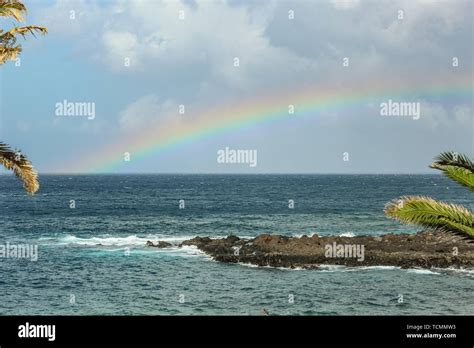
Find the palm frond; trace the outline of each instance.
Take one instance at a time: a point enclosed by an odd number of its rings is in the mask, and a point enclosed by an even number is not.
[[[15,151],[5,144],[0,142],[0,165],[4,166],[7,170],[12,170],[15,176],[21,180],[26,191],[29,195],[33,195],[39,188],[38,176],[31,163],[21,152]],[[27,34],[31,34],[35,37],[35,33],[46,34],[48,29],[38,26],[23,26],[21,27],[15,27],[7,31],[0,30],[0,65],[4,63],[8,60],[14,60],[22,50],[21,44],[17,44],[17,35],[21,35],[24,39]],[[0,17],[10,17],[19,22],[24,21],[24,15],[28,12],[25,6],[20,0],[0,0]]]
[[[466,155],[460,154],[453,152],[444,152],[439,155],[435,158],[435,162],[430,165],[430,167],[442,171],[445,176],[451,179],[468,188],[472,191],[474,191],[474,164]]]
[[[15,27],[6,32],[12,35],[20,34],[24,37],[29,33],[35,36],[36,31],[37,32],[44,35],[48,33],[48,32],[47,28],[39,26],[29,25],[30,26]]]
[[[22,50],[21,46],[17,45],[19,46],[11,47],[4,47],[0,46],[0,65],[4,64],[6,61],[11,60],[15,60]]]
[[[462,233],[470,237],[474,238],[474,214],[470,211],[462,206],[454,204],[439,202],[429,197],[417,196],[405,196],[386,204],[384,211],[387,216],[405,223],[415,224],[426,227],[433,228],[440,228]]]
[[[467,155],[457,153],[452,151],[450,152],[444,152],[439,155],[435,158],[435,162],[430,167],[438,169],[443,166],[453,166],[463,168],[474,174],[474,162],[471,161]]]
[[[16,35],[21,35],[24,39],[27,34],[31,34],[36,37],[35,33],[39,33],[44,35],[48,32],[46,28],[38,26],[24,26],[22,27],[14,27],[8,31],[4,32],[0,29],[0,65],[5,63],[8,60],[15,60],[19,53],[21,53],[22,49],[21,45],[17,43],[17,39]]]
[[[468,188],[472,191],[474,191],[474,174],[468,170],[461,167],[449,166],[443,166],[441,167],[432,167],[442,171],[445,176]]]
[[[27,34],[32,34],[34,37],[36,33],[47,34],[47,29],[39,26],[24,26],[20,27],[15,27],[7,31],[0,30],[0,65],[9,60],[15,60],[22,50],[21,45],[17,43],[17,35],[21,35],[24,39]],[[0,17],[11,17],[20,22],[24,21],[23,15],[27,13],[25,5],[21,2],[17,0],[0,0]]]
[[[33,195],[39,188],[38,176],[32,165],[28,159],[22,153],[17,151],[13,151],[9,146],[3,143],[0,143],[0,165],[2,165],[7,169],[13,171],[14,175],[22,181],[24,188],[29,195]]]
[[[23,15],[27,12],[26,8],[24,4],[17,0],[0,0],[0,17],[11,17],[20,22],[23,21]]]

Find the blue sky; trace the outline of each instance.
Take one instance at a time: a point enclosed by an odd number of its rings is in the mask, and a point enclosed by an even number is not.
[[[25,151],[40,173],[54,172],[64,167],[64,163],[91,156],[108,144],[127,140],[152,127],[166,128],[173,124],[178,105],[183,104],[187,110],[205,109],[257,99],[266,94],[290,92],[304,86],[325,87],[328,83],[356,87],[368,81],[380,81],[381,86],[400,83],[409,86],[428,76],[447,85],[467,76],[473,78],[473,3],[469,1],[211,1],[134,1],[57,0],[53,1],[24,1],[29,9],[27,23],[48,26],[48,36],[21,40],[24,49],[19,67],[12,61],[0,68],[1,84],[0,139]],[[355,108],[331,110],[323,114],[305,115],[296,120],[260,125],[216,135],[113,168],[112,172],[313,173],[429,173],[427,166],[437,153],[449,149],[473,155],[473,98],[423,100],[413,96],[421,105],[421,119],[379,117],[378,100]],[[258,150],[258,165],[254,168],[244,165],[223,165],[216,162],[216,151],[226,147]],[[92,120],[82,117],[57,117],[54,105],[64,100],[95,103],[96,117]],[[341,59],[350,57],[350,67],[341,69]],[[452,57],[459,57],[459,67],[452,68]],[[234,57],[239,57],[241,64],[237,70],[233,65]],[[12,20],[1,20],[2,27],[10,27]],[[348,152],[351,160],[343,161],[343,152]],[[124,67],[124,58],[130,58],[130,66]],[[289,19],[289,10],[294,11],[294,19]]]

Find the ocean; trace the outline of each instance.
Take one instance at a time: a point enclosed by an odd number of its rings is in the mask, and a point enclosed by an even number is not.
[[[419,227],[403,225],[384,217],[383,205],[397,196],[413,194],[430,196],[436,199],[463,204],[473,210],[472,193],[440,175],[41,175],[41,190],[33,197],[26,196],[17,180],[12,175],[0,175],[0,245],[23,245],[37,246],[37,260],[11,257],[0,258],[0,315],[258,315],[264,307],[271,315],[357,315],[474,314],[472,295],[474,274],[472,270],[436,269],[428,270],[387,267],[348,268],[341,266],[325,266],[318,270],[260,268],[247,265],[218,263],[193,247],[161,249],[145,247],[146,241],[166,240],[175,244],[195,236],[225,237],[231,234],[241,237],[252,237],[265,232],[293,236],[320,234],[346,235],[398,233],[420,231]],[[295,208],[289,209],[290,199]]]

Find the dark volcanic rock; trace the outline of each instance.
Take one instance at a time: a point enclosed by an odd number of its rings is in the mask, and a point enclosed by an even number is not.
[[[181,243],[180,246],[185,246],[194,245],[198,247],[198,248],[203,245],[205,245],[210,242],[212,241],[212,239],[208,237],[201,237],[197,236],[199,237],[195,237],[189,240],[187,240]]]
[[[260,266],[316,268],[321,264],[327,264],[353,266],[372,266],[377,265],[398,266],[404,268],[421,267],[425,268],[438,267],[474,267],[474,241],[461,236],[448,233],[427,231],[414,234],[388,234],[380,236],[364,236],[348,237],[334,236],[290,237],[278,235],[263,234],[251,239],[241,239],[235,236],[230,236],[223,239],[212,239],[208,237],[198,237],[185,241],[180,245],[193,245],[211,256],[218,261],[230,263],[248,263]],[[328,245],[334,247],[343,247],[353,248],[353,254],[337,256],[327,254]],[[356,254],[356,245],[363,249],[362,254]]]
[[[163,241],[158,241],[155,245],[153,242],[149,241],[147,241],[146,244],[146,246],[152,247],[163,248],[171,247],[172,245],[173,244]]]
[[[234,248],[240,247],[243,242],[238,237],[234,236],[229,236],[223,239],[212,239],[208,237],[196,237],[190,240],[182,242],[181,246],[186,245],[194,245],[204,252],[208,253],[213,256],[220,254],[225,255],[230,254],[234,255],[235,251]]]

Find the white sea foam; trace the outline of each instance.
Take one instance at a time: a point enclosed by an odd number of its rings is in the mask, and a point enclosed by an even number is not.
[[[66,235],[55,238],[39,238],[39,244],[61,246],[74,246],[88,248],[113,253],[115,252],[120,253],[130,252],[132,254],[137,253],[142,254],[146,254],[150,253],[155,254],[163,253],[170,254],[182,257],[202,257],[207,260],[211,259],[210,257],[195,246],[178,246],[185,240],[191,239],[195,236],[181,236],[167,237],[156,235],[151,235],[140,237],[135,235],[131,235],[122,237],[116,237],[104,235],[98,237],[82,238],[72,235]],[[171,243],[172,247],[162,248],[150,248],[145,246],[148,240],[155,242],[159,240]]]
[[[141,236],[133,235],[118,237],[117,236],[105,235],[87,238],[78,237],[74,235],[67,235],[59,237],[44,237],[39,239],[40,244],[56,245],[102,246],[117,246],[122,247],[145,246],[147,241],[151,241],[155,243],[159,241],[163,241],[168,242],[174,245],[178,245],[184,241],[197,237],[196,235],[180,236],[167,236],[154,234],[156,235],[151,235]],[[212,239],[222,239],[228,236],[213,236]],[[248,236],[241,236],[242,239],[249,239],[254,237]]]
[[[305,268],[299,267],[292,268],[288,267],[276,267],[267,265],[265,266],[261,266],[249,263],[240,262],[236,263],[241,266],[252,268],[267,269],[289,270],[293,271],[294,270],[296,271],[305,270]]]
[[[408,273],[423,274],[432,274],[439,275],[440,273],[432,271],[433,270],[425,269],[408,269],[407,271]]]
[[[321,271],[327,272],[331,272],[344,270],[348,268],[348,267],[341,265],[334,265],[326,264],[322,264],[318,266]]]
[[[341,237],[355,237],[355,234],[352,232],[345,232],[338,235]]]
[[[387,266],[383,265],[377,266],[359,266],[355,267],[340,265],[320,264],[318,271],[323,272],[354,272],[364,270],[402,270],[402,268],[398,266]],[[420,274],[426,274],[441,275],[444,273],[455,273],[462,274],[470,276],[474,276],[474,269],[456,268],[451,267],[449,268],[438,268],[426,269],[416,268],[406,269],[407,273]]]
[[[289,268],[291,267],[282,267],[264,266],[260,266],[253,264],[240,262],[236,264],[243,266],[253,268],[266,268],[286,270],[308,270],[322,272],[351,272],[363,270],[391,270],[400,269],[400,267],[392,266],[373,266],[353,267],[342,265],[338,265],[322,264],[318,265],[318,268],[312,269],[308,269],[301,267]]]
[[[381,270],[389,270],[400,269],[400,267],[396,266],[392,266],[380,265],[378,266],[369,266],[357,267],[360,269],[364,269]]]
[[[197,236],[174,236],[152,235],[142,236],[132,235],[120,237],[108,235],[103,235],[95,237],[83,238],[72,235],[65,235],[58,237],[47,237],[39,238],[39,244],[45,245],[62,246],[72,246],[99,249],[106,252],[118,252],[123,253],[125,252],[145,254],[150,253],[163,253],[175,255],[183,257],[201,257],[207,260],[213,259],[195,246],[191,245],[179,246],[183,241],[191,239]],[[163,241],[173,244],[168,248],[151,248],[146,246],[146,241],[151,241],[155,243],[159,241]],[[225,238],[228,236],[216,236],[212,239],[220,239]],[[251,237],[239,237],[242,238],[253,238]]]
[[[252,268],[264,268],[262,267],[254,264],[248,263],[240,262],[236,264],[238,264],[238,265],[247,267]]]
[[[68,235],[56,238],[40,238],[40,242],[47,244],[89,246],[104,246],[108,247],[113,246],[124,247],[145,246],[147,241],[151,240],[152,241],[163,240],[163,241],[179,243],[179,242],[193,237],[182,236],[184,237],[166,238],[160,238],[156,236],[149,235],[149,236],[140,237],[136,235],[131,235],[122,237],[110,236],[105,235],[96,237],[83,238],[72,235]]]
[[[46,244],[92,246],[130,246],[128,247],[137,246],[145,246],[147,241],[157,242],[158,241],[165,241],[173,244],[177,244],[183,241],[193,238],[195,236],[176,236],[172,237],[168,236],[151,235],[143,236],[132,235],[120,237],[106,235],[95,237],[83,238],[72,235],[67,235],[56,238],[40,238],[40,242],[44,242]]]
[[[316,268],[310,271],[325,272],[354,272],[366,270],[382,270],[386,271],[393,270],[402,270],[400,266],[387,266],[383,265],[377,266],[356,266],[354,267],[342,265],[321,264]],[[441,268],[437,269],[433,268],[432,270],[416,268],[403,270],[410,273],[423,275],[425,274],[442,275],[442,273],[446,273],[450,272],[457,273],[466,274],[470,276],[474,276],[474,269]],[[294,268],[282,267],[264,266],[260,266],[253,264],[240,262],[236,264],[251,268],[267,268],[285,270],[307,270],[309,269],[298,267]]]
[[[450,273],[467,275],[471,277],[474,277],[474,269],[470,268],[472,269],[458,268],[451,267],[447,268],[433,268],[437,271],[441,273]]]
[[[382,265],[378,266],[350,266],[340,265],[320,264],[319,268],[321,272],[352,272],[364,270],[391,270],[400,269],[400,267],[394,266],[386,266]]]
[[[307,234],[303,233],[299,234],[295,234],[291,236],[293,237],[298,238],[300,238],[304,235],[308,236],[310,238],[314,236],[319,236],[319,234],[315,232],[316,233]]]

